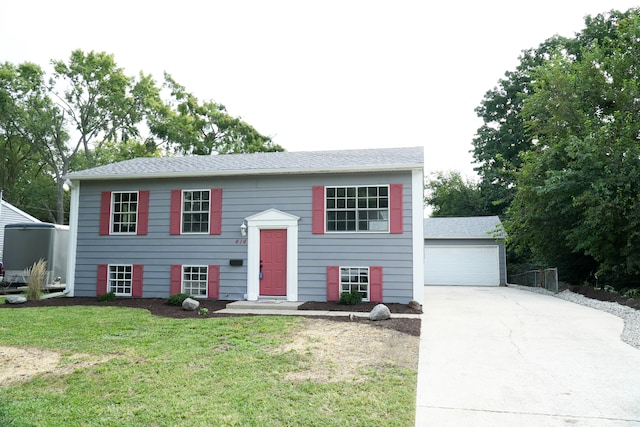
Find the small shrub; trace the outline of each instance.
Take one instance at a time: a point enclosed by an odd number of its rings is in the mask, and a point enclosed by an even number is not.
[[[209,312],[208,308],[204,307],[200,308],[199,309],[199,314],[205,316],[209,314]]]
[[[47,264],[44,259],[40,259],[40,260],[34,263],[31,267],[26,270],[25,275],[29,276],[27,287],[27,294],[26,296],[28,300],[39,300],[42,292],[42,286],[45,280]]]
[[[352,290],[352,291],[347,293],[347,292],[341,294],[339,303],[341,304],[348,305],[355,305],[361,303],[362,299],[362,294],[356,290]]]
[[[181,306],[185,299],[192,297],[188,294],[182,293],[178,293],[180,294],[175,294],[170,296],[167,301],[167,304],[175,306]]]
[[[100,302],[114,301],[116,298],[115,292],[111,291],[110,292],[100,295],[98,299],[99,299]]]
[[[608,292],[617,294],[618,293],[614,287],[609,285],[605,285],[604,288],[604,290]]]
[[[625,298],[636,299],[640,299],[640,288],[633,288],[629,289],[626,289],[623,294],[623,295]]]

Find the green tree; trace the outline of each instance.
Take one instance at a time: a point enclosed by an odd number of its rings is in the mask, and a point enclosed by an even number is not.
[[[54,73],[48,78],[39,66],[28,63],[18,65],[0,64],[0,154],[4,166],[0,173],[0,183],[6,197],[24,207],[39,210],[42,219],[64,223],[66,202],[62,178],[69,172],[136,157],[181,154],[208,154],[284,150],[239,118],[231,117],[223,106],[210,101],[202,103],[167,74],[164,88],[158,87],[151,76],[140,73],[138,78],[130,77],[116,64],[113,55],[102,52],[84,52],[76,49],[67,61],[53,60]],[[143,123],[151,134],[146,139],[142,135]],[[44,190],[51,191],[54,197],[43,197]],[[160,139],[167,146],[159,147],[154,138]],[[161,97],[168,92],[167,101]]]
[[[61,127],[61,117],[48,97],[42,69],[35,64],[27,63],[16,65],[5,63],[0,66],[0,153],[3,163],[0,178],[5,197],[17,206],[44,220],[51,221],[56,218],[56,205],[50,194],[42,194],[45,189],[52,190],[53,172],[48,163],[49,149],[58,141],[63,141],[66,137]],[[61,204],[58,210],[62,211]]]
[[[570,54],[565,50],[558,50],[532,74],[535,79],[531,94],[524,100],[521,115],[534,144],[523,158],[523,169],[518,175],[517,192],[509,212],[511,219],[508,226],[511,237],[517,239],[521,248],[529,248],[539,257],[553,264],[565,264],[573,280],[587,279],[591,273],[603,283],[621,286],[636,282],[640,273],[639,201],[640,151],[638,140],[640,133],[639,77],[637,66],[640,56],[640,16],[637,8],[624,13],[614,12],[587,19],[587,29],[576,38],[582,42],[577,54]]]
[[[186,88],[177,83],[169,74],[165,74],[165,87],[170,93],[170,98],[164,102],[159,95],[149,101],[148,127],[153,135],[165,143],[168,151],[183,154],[209,155],[218,154],[284,151],[282,147],[276,144],[268,137],[261,134],[254,128],[239,118],[230,116],[223,105],[210,101],[200,102],[196,96],[186,91]]]
[[[52,93],[57,100],[60,108],[63,112],[70,128],[76,131],[71,137],[71,152],[75,153],[81,148],[91,165],[92,151],[108,141],[120,141],[139,136],[138,124],[144,119],[144,102],[140,97],[140,92],[135,89],[135,78],[126,75],[123,69],[117,66],[113,55],[102,52],[93,52],[85,53],[80,50],[74,50],[67,62],[56,60],[52,61],[55,71],[50,81]]]
[[[516,189],[516,176],[522,164],[520,154],[531,148],[531,139],[526,131],[521,112],[524,99],[532,92],[532,71],[547,60],[550,53],[557,49],[571,44],[566,38],[554,37],[541,44],[538,48],[525,50],[519,58],[520,64],[512,71],[507,71],[496,87],[486,93],[480,106],[475,109],[476,113],[483,121],[483,125],[477,130],[472,149],[473,158],[478,165],[475,169],[481,177],[480,188],[486,204],[491,214],[503,215],[511,202]]]
[[[456,217],[488,215],[489,213],[485,206],[480,190],[477,184],[471,180],[463,178],[459,172],[455,171],[448,172],[439,172],[432,174],[431,178],[427,180],[425,187],[427,194],[425,198],[425,204],[429,205],[433,208],[431,216],[436,217],[444,217],[451,216]]]

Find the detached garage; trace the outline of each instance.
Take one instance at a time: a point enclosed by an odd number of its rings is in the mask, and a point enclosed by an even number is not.
[[[424,285],[498,286],[506,283],[506,258],[504,242],[506,236],[501,223],[497,216],[481,217],[427,218],[424,221]]]

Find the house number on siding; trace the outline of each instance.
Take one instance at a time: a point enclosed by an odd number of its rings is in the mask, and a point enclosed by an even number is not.
[[[237,239],[235,242],[236,245],[243,245],[247,244],[247,239]]]

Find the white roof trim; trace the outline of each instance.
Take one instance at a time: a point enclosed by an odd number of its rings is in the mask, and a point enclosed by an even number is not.
[[[166,178],[182,178],[212,176],[236,176],[259,175],[280,175],[303,174],[317,173],[322,174],[336,173],[365,172],[401,171],[414,170],[423,170],[423,164],[416,164],[414,165],[405,165],[349,167],[323,168],[319,169],[307,168],[301,168],[281,170],[271,169],[245,170],[231,170],[204,172],[195,170],[186,172],[177,172],[173,173],[159,172],[152,172],[146,173],[142,172],[129,174],[89,175],[82,176],[80,171],[77,176],[71,177],[72,180],[94,180],[98,181],[103,180],[125,179]]]
[[[15,213],[19,215],[24,217],[26,220],[38,223],[42,222],[40,220],[23,211],[9,203],[4,200],[1,200],[2,208],[7,208],[11,210]]]

